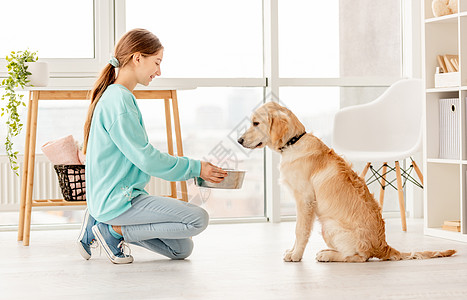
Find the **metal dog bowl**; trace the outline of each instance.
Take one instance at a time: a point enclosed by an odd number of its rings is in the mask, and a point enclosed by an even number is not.
[[[194,177],[195,185],[201,187],[209,188],[226,189],[240,189],[242,186],[244,178],[246,171],[242,170],[224,169],[228,174],[221,183],[213,183],[205,180],[200,177]]]

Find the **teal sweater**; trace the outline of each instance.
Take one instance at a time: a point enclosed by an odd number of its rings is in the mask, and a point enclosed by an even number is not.
[[[158,177],[168,181],[183,181],[200,175],[201,161],[183,157],[175,157],[166,153],[162,153],[150,144],[143,122],[142,116],[134,96],[127,88],[118,84],[112,84],[105,91],[96,106],[93,114],[87,148],[85,173],[86,179],[86,194],[87,204],[90,214],[98,221],[105,222],[118,216],[130,208],[132,199],[141,194],[148,194],[144,189],[152,176]]]

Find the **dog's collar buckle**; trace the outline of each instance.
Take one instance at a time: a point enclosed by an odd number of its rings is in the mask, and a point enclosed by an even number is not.
[[[301,133],[303,134],[297,135],[295,136],[288,141],[283,147],[279,148],[279,149],[281,152],[286,148],[289,146],[290,146],[296,143],[302,136],[306,134],[306,132]]]

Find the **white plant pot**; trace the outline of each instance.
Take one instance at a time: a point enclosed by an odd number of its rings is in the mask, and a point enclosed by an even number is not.
[[[25,62],[25,66],[28,66],[27,71],[31,73],[31,75],[28,75],[28,80],[30,80],[30,82],[26,85],[31,86],[40,87],[44,87],[48,85],[49,78],[49,74],[48,63],[46,62]]]

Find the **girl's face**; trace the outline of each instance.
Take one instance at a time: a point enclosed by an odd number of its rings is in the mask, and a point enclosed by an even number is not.
[[[138,83],[139,83],[147,87],[154,77],[161,75],[161,70],[160,65],[162,61],[163,55],[163,48],[154,55],[148,56],[143,56],[137,53],[137,60],[138,62],[135,69]]]

